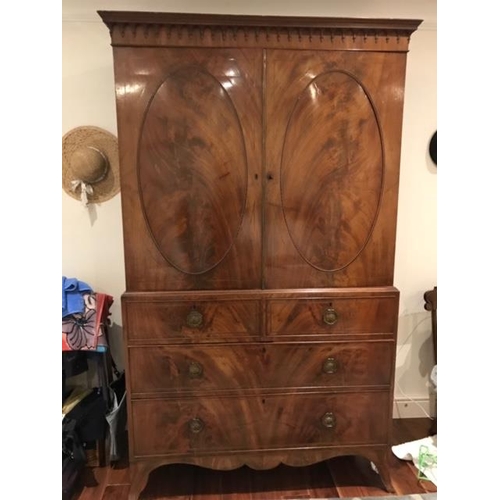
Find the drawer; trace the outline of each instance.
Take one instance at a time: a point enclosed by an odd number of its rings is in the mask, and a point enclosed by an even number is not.
[[[254,449],[276,449],[303,446],[323,446],[377,444],[386,444],[390,404],[389,392],[364,393],[353,394],[302,394],[271,396],[254,396],[243,398],[224,398],[210,397],[193,399],[163,400],[137,400],[132,402],[134,456],[183,455],[193,453]]]
[[[353,335],[358,334],[383,334],[394,333],[397,329],[398,307],[398,297],[372,297],[370,298],[355,298],[271,300],[267,303],[267,314],[268,334],[274,336],[296,336],[312,334],[323,335],[333,333]]]
[[[259,336],[260,324],[260,301],[209,301],[143,302],[124,302],[128,340],[173,341],[177,342],[188,341],[209,341],[213,339],[249,338]]]
[[[259,388],[366,386],[375,385],[390,386],[394,345],[392,341],[323,343],[307,344],[258,344],[214,346],[184,346],[180,345],[162,346],[138,346],[129,348],[129,369],[134,375],[130,380],[132,393],[195,391],[239,390]]]

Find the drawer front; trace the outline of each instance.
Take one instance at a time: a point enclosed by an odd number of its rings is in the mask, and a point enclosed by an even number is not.
[[[205,301],[193,302],[189,301],[181,302],[133,302],[124,304],[126,313],[126,324],[128,340],[178,341],[208,341],[219,338],[248,337],[255,337],[259,335],[260,319],[260,301],[231,301],[211,302]]]
[[[269,335],[278,336],[296,336],[312,334],[326,335],[335,333],[352,335],[357,334],[386,334],[395,332],[397,328],[398,302],[398,297],[389,297],[375,298],[357,298],[270,300],[267,305],[267,322]]]
[[[167,346],[129,347],[130,370],[134,375],[131,379],[131,389],[133,393],[221,390],[263,388],[354,386],[390,385],[394,343],[389,341],[310,344],[251,344],[243,346],[188,346],[175,345]]]
[[[196,452],[213,452],[229,450],[264,449],[275,449],[302,446],[323,446],[377,444],[387,444],[390,400],[388,392],[333,395],[329,394],[301,394],[264,397],[258,396],[243,398],[221,398],[209,397],[201,399],[161,400],[136,400],[132,404],[134,451],[135,456],[180,455]]]

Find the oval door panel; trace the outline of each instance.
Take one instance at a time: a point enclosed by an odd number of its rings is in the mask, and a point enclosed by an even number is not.
[[[298,98],[288,124],[284,141],[281,170],[281,191],[283,212],[290,236],[297,250],[304,260],[317,269],[325,271],[335,271],[344,268],[356,259],[368,242],[376,220],[382,192],[384,171],[381,136],[376,116],[369,98],[361,84],[348,74],[338,71],[332,71],[316,77],[304,90]]]
[[[172,265],[184,273],[199,274],[211,270],[223,260],[231,248],[241,225],[246,203],[247,181],[247,168],[245,147],[240,122],[233,104],[227,92],[217,79],[205,71],[195,68],[186,68],[177,71],[166,78],[152,98],[146,111],[139,146],[138,171],[139,190],[144,213],[151,235],[164,258]]]

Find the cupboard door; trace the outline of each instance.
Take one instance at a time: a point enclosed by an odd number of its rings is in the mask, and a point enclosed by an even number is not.
[[[261,285],[261,193],[262,52],[254,49],[187,49],[114,47],[119,147],[120,151],[127,291],[241,288],[255,288]]]
[[[266,203],[265,208],[265,284],[268,288],[372,286],[392,285],[393,277],[404,80],[406,57],[404,53],[269,50],[266,55],[265,128]]]

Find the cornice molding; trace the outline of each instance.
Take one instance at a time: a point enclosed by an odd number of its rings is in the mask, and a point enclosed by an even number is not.
[[[303,17],[257,16],[243,16],[200,14],[161,13],[110,11],[99,11],[98,13],[110,31],[113,46],[200,46],[223,47],[238,46],[303,49],[407,51],[411,35],[423,21],[419,20]]]

